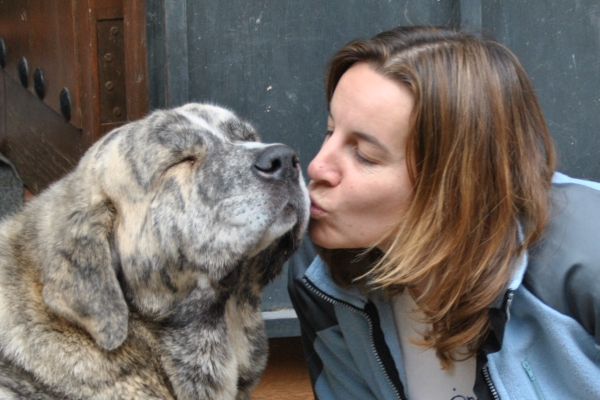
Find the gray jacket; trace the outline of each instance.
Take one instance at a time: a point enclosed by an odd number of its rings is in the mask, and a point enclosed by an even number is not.
[[[527,251],[506,291],[489,309],[491,331],[477,354],[477,374],[474,391],[479,400],[490,399],[600,399],[600,184],[578,180],[556,173],[552,190],[553,208],[549,224],[541,240]],[[307,262],[291,262],[289,270],[289,292],[301,325],[303,343],[315,395],[319,400],[338,399],[405,399],[405,373],[391,305],[376,292],[365,295],[355,288],[341,288],[333,282],[323,261],[318,256],[307,269]]]

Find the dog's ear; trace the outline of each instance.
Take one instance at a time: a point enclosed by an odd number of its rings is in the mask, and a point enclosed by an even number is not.
[[[127,336],[128,308],[113,265],[110,243],[112,239],[115,211],[111,204],[104,200],[99,200],[90,205],[83,202],[70,204],[70,209],[61,221],[55,221],[54,243],[50,243],[49,256],[45,262],[43,296],[45,302],[53,312],[83,328],[90,334],[98,345],[107,350],[112,350],[120,346]]]

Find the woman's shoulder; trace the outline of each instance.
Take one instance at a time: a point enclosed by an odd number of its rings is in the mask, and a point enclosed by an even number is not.
[[[576,179],[560,174],[555,174],[551,191],[552,205],[547,226],[540,240],[529,249],[529,262],[525,276],[524,285],[545,303],[562,313],[574,317],[592,334],[596,334],[596,340],[600,342],[600,332],[595,332],[595,326],[600,314],[600,183]]]
[[[591,261],[595,267],[600,264],[593,261],[600,261],[600,247],[598,243],[600,236],[600,183],[572,178],[562,174],[555,174],[550,192],[551,202],[548,224],[539,241],[530,248],[530,257],[533,264],[560,265],[584,262],[589,265]]]

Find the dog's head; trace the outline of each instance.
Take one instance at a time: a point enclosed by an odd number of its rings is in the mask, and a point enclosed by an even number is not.
[[[230,111],[211,105],[189,104],[176,109],[156,111],[144,119],[126,125],[106,135],[89,150],[73,173],[57,183],[38,200],[57,204],[56,217],[48,226],[52,231],[46,245],[43,295],[47,304],[53,311],[86,329],[101,347],[110,350],[118,347],[126,338],[129,308],[147,318],[158,318],[167,314],[191,292],[200,290],[208,303],[235,286],[247,260],[260,258],[261,253],[277,254],[270,258],[275,265],[264,270],[267,280],[279,271],[284,261],[298,245],[308,219],[308,199],[296,153],[282,144],[263,145],[251,125],[240,120]]]

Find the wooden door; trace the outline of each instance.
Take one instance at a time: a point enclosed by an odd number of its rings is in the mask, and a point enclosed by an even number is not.
[[[128,121],[142,117],[148,110],[144,1],[104,0],[49,0],[41,1],[13,0],[0,0],[0,63],[2,70],[0,77],[0,149],[15,165],[26,186],[36,193],[72,169],[82,155],[97,139],[110,130]]]

